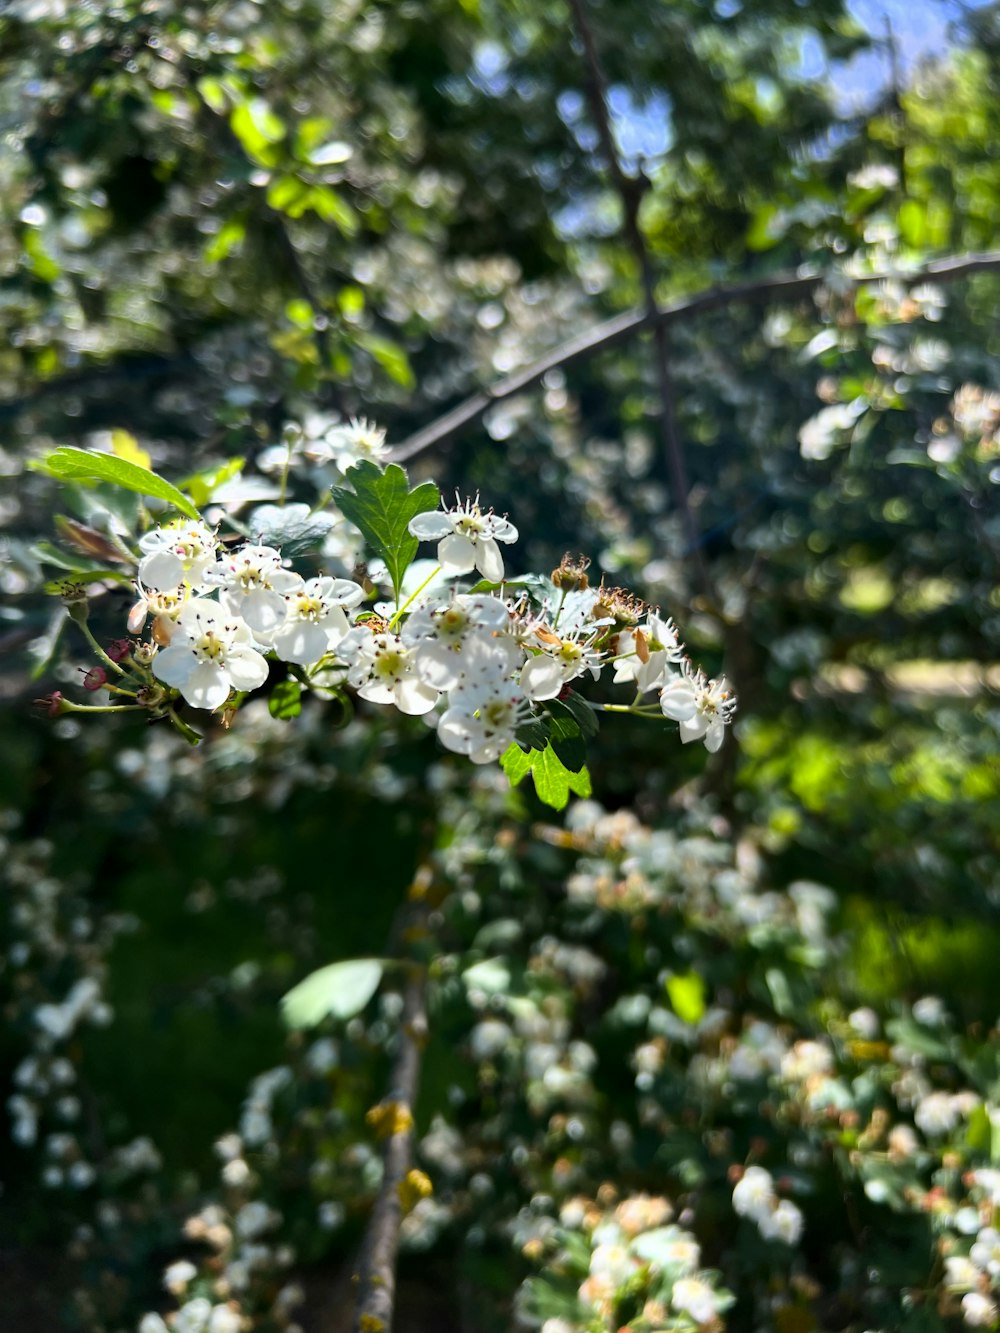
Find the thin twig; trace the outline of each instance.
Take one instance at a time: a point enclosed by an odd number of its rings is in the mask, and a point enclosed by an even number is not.
[[[914,268],[889,269],[851,278],[840,270],[805,274],[784,273],[744,283],[713,287],[658,307],[652,316],[645,309],[625,311],[564,342],[529,365],[480,390],[412,434],[390,452],[394,461],[403,461],[451,440],[495,405],[535,387],[551,370],[563,369],[627,341],[656,324],[667,326],[701,314],[737,304],[754,304],[790,300],[810,295],[831,282],[860,286],[895,280],[912,283],[932,279],[939,282],[953,282],[976,273],[1000,269],[1000,251],[946,256]]]

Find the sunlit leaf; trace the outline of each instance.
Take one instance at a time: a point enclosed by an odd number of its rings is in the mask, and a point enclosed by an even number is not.
[[[188,517],[197,520],[201,517],[197,509],[187,497],[176,487],[148,469],[110,454],[90,452],[70,446],[62,446],[35,464],[36,470],[43,471],[60,480],[84,483],[102,481],[127,490],[166,501]]]
[[[360,1012],[376,992],[384,972],[384,962],[378,959],[364,958],[334,963],[321,968],[307,977],[284,996],[281,1002],[285,1023],[292,1028],[303,1028],[316,1025],[328,1017],[345,1020]]]
[[[369,460],[362,460],[346,471],[345,478],[352,489],[337,486],[333,492],[334,500],[345,516],[359,528],[371,548],[384,560],[397,600],[406,569],[416,554],[419,541],[409,533],[408,523],[418,514],[436,509],[441,498],[438,489],[432,482],[425,482],[411,490],[405,470],[393,463],[383,471]]]

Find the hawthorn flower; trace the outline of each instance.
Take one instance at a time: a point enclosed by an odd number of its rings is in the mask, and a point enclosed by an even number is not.
[[[140,634],[150,614],[154,617],[154,637],[159,644],[168,642],[180,613],[191,596],[191,587],[186,582],[162,589],[145,588],[138,579],[135,584],[137,600],[131,607],[127,620],[127,628],[130,633]]]
[[[482,512],[477,497],[451,510],[416,515],[409,523],[409,532],[422,541],[438,540],[438,562],[452,574],[464,574],[476,569],[490,582],[500,582],[504,576],[504,566],[498,543],[510,544],[518,539],[517,529],[505,518],[497,517],[492,511]]]
[[[218,543],[214,533],[204,522],[181,519],[145,534],[139,540],[140,549],[144,552],[139,564],[138,575],[140,584],[157,591],[174,590],[183,582],[197,584],[202,581],[206,572],[215,559]]]
[[[426,605],[413,612],[402,631],[403,642],[416,649],[418,672],[424,681],[438,690],[451,690],[478,670],[496,680],[509,676],[522,658],[516,640],[506,633],[510,618],[507,606],[500,599],[486,595],[455,595],[445,604],[437,607]]]
[[[729,690],[725,677],[709,681],[703,672],[685,667],[682,674],[678,674],[669,679],[660,691],[660,705],[665,716],[679,722],[682,743],[703,739],[707,750],[714,753],[721,747],[726,726],[731,722],[736,706],[736,700]]]
[[[556,698],[567,683],[589,670],[595,680],[600,675],[601,655],[593,646],[593,636],[589,639],[562,638],[546,628],[535,629],[535,638],[540,641],[542,651],[528,660],[522,669],[520,679],[522,689],[531,701],[541,701]]]
[[[473,763],[480,764],[491,762],[499,758],[514,740],[517,727],[531,714],[521,690],[512,682],[505,682],[479,695],[471,691],[456,690],[438,724],[438,735],[445,747],[470,758]]]
[[[715,1319],[716,1309],[716,1299],[711,1287],[705,1282],[697,1278],[687,1277],[675,1281],[670,1297],[671,1303],[674,1309],[688,1314],[699,1325],[711,1323]]]
[[[732,1197],[733,1210],[738,1214],[757,1220],[769,1213],[776,1203],[772,1177],[769,1172],[758,1166],[749,1166],[734,1187]]]
[[[791,1246],[797,1244],[803,1230],[803,1215],[796,1205],[788,1200],[781,1200],[771,1212],[763,1214],[756,1219],[761,1235],[766,1239],[776,1240]]]
[[[232,688],[242,691],[252,690],[263,684],[268,674],[267,662],[254,646],[248,626],[239,618],[227,615],[218,603],[198,598],[190,601],[181,612],[169,643],[153,660],[153,674],[163,683],[179,690],[187,702],[198,708],[216,709],[225,703]]]
[[[638,691],[644,693],[663,686],[670,664],[679,665],[685,660],[684,647],[679,638],[673,619],[663,619],[651,611],[645,626],[623,631],[618,637],[614,675],[614,683],[634,682]]]
[[[341,424],[328,429],[321,438],[312,440],[305,446],[305,455],[311,462],[321,464],[332,462],[343,473],[363,458],[379,464],[384,461],[388,452],[385,442],[386,432],[364,418],[351,418],[350,424]]]
[[[321,576],[304,582],[284,596],[285,620],[265,638],[283,661],[304,665],[317,662],[346,636],[350,628],[344,608],[356,606],[364,599],[364,590],[351,580]]]
[[[398,635],[388,632],[374,633],[366,627],[359,627],[350,631],[338,645],[338,655],[349,664],[348,683],[357,689],[361,697],[376,703],[394,703],[401,712],[410,715],[421,715],[430,711],[438,701],[441,692],[421,681],[416,668],[416,651],[406,646]]]
[[[998,1316],[997,1304],[985,1295],[979,1292],[971,1292],[963,1296],[961,1304],[963,1317],[968,1326],[994,1326]]]
[[[268,632],[280,626],[285,617],[286,608],[285,595],[293,591],[302,581],[300,576],[282,568],[282,558],[279,551],[269,546],[247,544],[234,553],[225,555],[215,566],[206,572],[206,581],[221,587],[220,599],[223,606],[246,622],[254,632]]]

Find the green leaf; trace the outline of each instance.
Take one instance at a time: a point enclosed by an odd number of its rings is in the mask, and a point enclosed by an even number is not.
[[[573,691],[569,691],[565,696],[561,696],[558,700],[551,701],[548,706],[551,712],[562,709],[569,713],[578,725],[581,734],[585,740],[594,738],[598,734],[599,726],[599,718],[598,714],[583,697]]]
[[[288,721],[299,716],[301,712],[301,698],[302,690],[299,681],[288,679],[277,684],[272,690],[268,702],[268,708],[271,716],[276,719]]]
[[[521,724],[517,729],[515,738],[521,749],[528,750],[543,750],[549,741],[549,720],[547,716],[541,715]]]
[[[262,505],[254,509],[247,519],[247,529],[260,544],[280,548],[284,556],[295,559],[311,553],[316,554],[323,540],[335,521],[331,515],[321,512],[314,513],[306,503],[297,503],[283,506],[271,504]]]
[[[674,975],[668,978],[665,984],[668,996],[675,1013],[686,1023],[692,1025],[698,1023],[705,1013],[705,984],[702,977],[693,972],[685,975]]]
[[[564,765],[550,742],[544,750],[532,750],[525,752],[514,742],[501,757],[500,763],[512,786],[516,786],[529,771],[532,775],[537,795],[542,802],[557,810],[562,810],[568,802],[570,792],[582,797],[589,797],[592,791],[589,773],[585,765],[578,771],[573,771]]]
[[[346,471],[345,478],[353,488],[335,487],[333,491],[334,500],[348,520],[357,526],[368,543],[385,562],[398,601],[404,573],[416,554],[419,542],[409,533],[408,524],[415,515],[437,509],[441,495],[433,482],[425,482],[410,491],[406,473],[399,465],[391,464],[383,471],[369,460],[362,460]]]
[[[357,343],[367,351],[395,382],[408,389],[413,388],[416,381],[405,352],[397,343],[377,335],[359,332],[356,336]]]
[[[215,492],[226,482],[239,475],[242,471],[245,461],[243,457],[234,457],[217,467],[205,469],[186,478],[179,483],[180,488],[190,494],[196,505],[201,506],[207,505]]]
[[[583,740],[580,727],[573,716],[568,711],[559,707],[558,701],[553,701],[549,704],[550,720],[550,735],[551,743],[560,760],[567,768],[576,773],[582,769],[586,762],[586,746]]]
[[[146,468],[110,454],[91,452],[70,446],[62,446],[34,465],[35,469],[45,472],[59,480],[82,483],[104,481],[121,488],[166,501],[192,520],[200,520],[201,516],[189,499],[173,485]]]
[[[383,960],[366,958],[345,961],[325,966],[307,977],[284,996],[281,1002],[285,1023],[292,1028],[303,1028],[313,1026],[330,1016],[343,1020],[353,1016],[362,1010],[375,993],[383,976],[384,964]]]

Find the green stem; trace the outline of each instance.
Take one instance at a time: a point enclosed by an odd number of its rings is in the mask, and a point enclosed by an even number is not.
[[[564,587],[560,589],[560,599],[558,604],[553,622],[553,631],[555,631],[559,621],[567,595],[568,589]]]
[[[141,686],[146,683],[142,678],[135,675],[114,661],[101,646],[85,621],[75,620],[96,655],[104,665],[120,676],[131,680]]]
[[[396,610],[388,625],[388,629],[392,630],[403,615],[420,594],[442,570],[440,563],[411,595],[403,605]]]
[[[63,699],[61,705],[61,712],[80,713],[113,713],[125,711],[148,711],[144,705],[87,705],[77,704],[69,700]]]
[[[188,741],[188,743],[194,746],[199,744],[203,738],[190,726],[180,718],[177,715],[171,708],[167,714],[170,722],[174,729]]]

